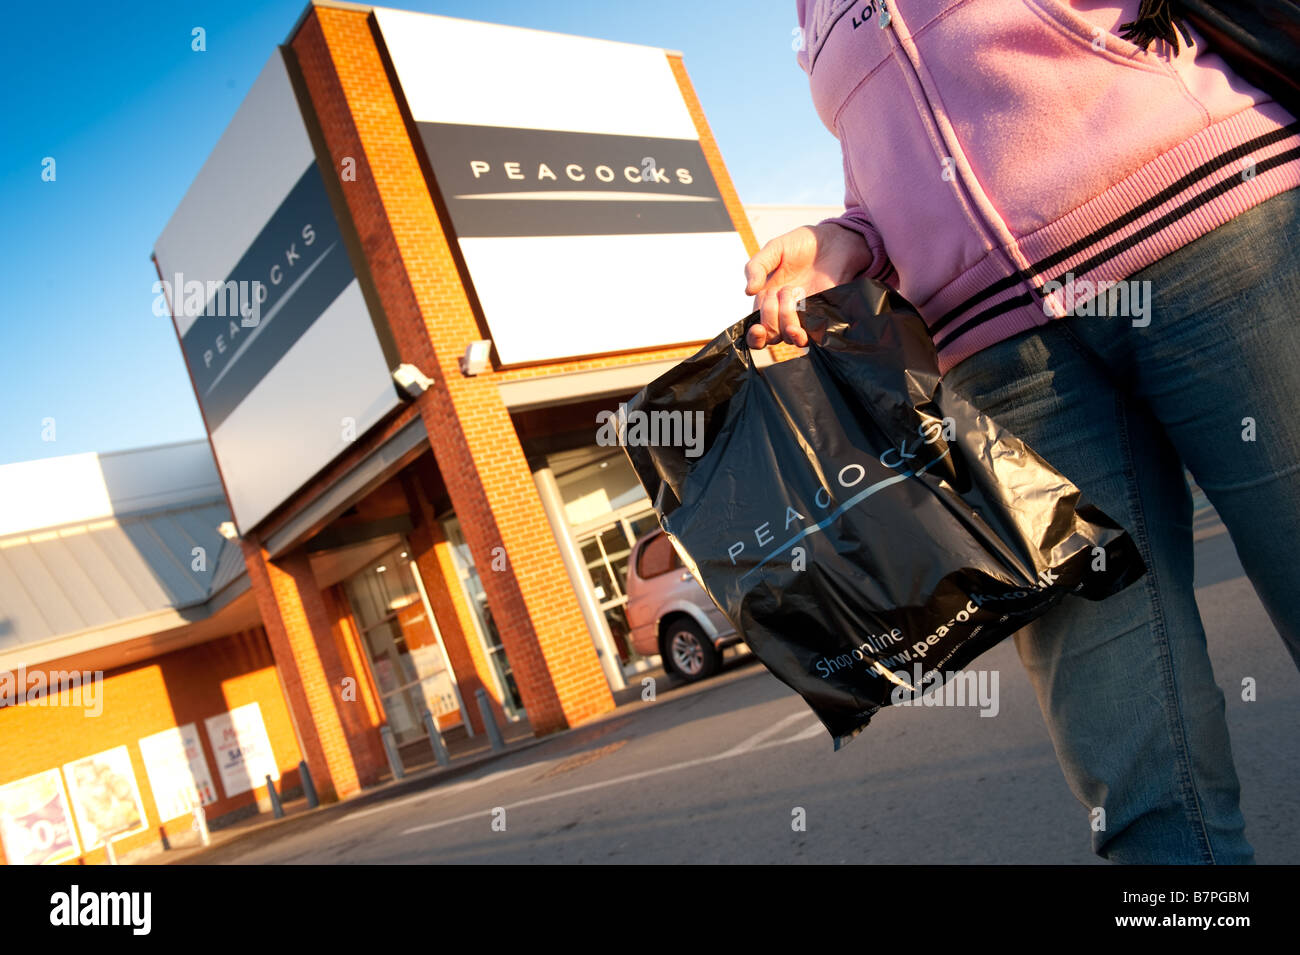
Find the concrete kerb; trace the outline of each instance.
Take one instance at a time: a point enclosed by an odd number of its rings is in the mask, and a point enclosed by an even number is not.
[[[274,838],[278,839],[315,826],[334,816],[343,815],[363,807],[434,787],[440,783],[464,775],[486,764],[559,737],[562,733],[508,743],[503,750],[486,753],[456,761],[445,767],[434,767],[414,772],[400,780],[390,780],[351,798],[321,805],[313,809],[302,809],[292,812],[282,819],[271,819],[231,833],[223,841],[219,831],[212,834],[212,846],[173,851],[172,858],[159,859],[157,864],[209,864],[209,858],[225,852],[233,847],[267,834],[269,830],[275,829]],[[591,725],[586,723],[576,729]]]
[[[622,700],[614,710],[557,733],[508,743],[504,749],[458,760],[445,767],[434,766],[414,773],[400,780],[390,780],[351,798],[322,805],[315,808],[292,811],[283,819],[272,819],[231,833],[224,840],[214,831],[212,846],[172,850],[148,864],[173,865],[219,864],[221,857],[234,847],[249,842],[274,830],[274,840],[317,826],[331,817],[345,815],[364,807],[435,787],[441,783],[467,774],[485,765],[541,745],[571,740],[594,731],[613,719],[622,719],[649,707],[673,703],[751,676],[766,672],[750,654],[728,662],[725,672],[700,683],[674,686],[670,699],[647,701],[640,699],[640,688],[633,685],[615,695]]]

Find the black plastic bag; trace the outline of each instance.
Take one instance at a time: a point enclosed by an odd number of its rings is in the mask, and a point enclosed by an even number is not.
[[[804,355],[757,369],[746,344],[746,330],[759,319],[754,313],[642,390],[626,407],[621,441],[665,528],[685,563],[766,667],[803,697],[830,732],[837,750],[860,732],[881,707],[920,695],[1070,594],[1098,601],[1141,577],[1146,568],[1130,536],[1033,451],[940,382],[935,351],[922,320],[909,303],[883,284],[863,278],[807,298],[803,321],[814,342]]]

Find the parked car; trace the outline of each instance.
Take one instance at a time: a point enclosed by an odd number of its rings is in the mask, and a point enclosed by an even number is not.
[[[708,596],[694,576],[684,566],[671,542],[661,529],[656,529],[641,537],[634,546],[628,565],[626,615],[631,631],[631,641],[637,652],[645,656],[659,654],[665,671],[677,674],[688,681],[700,680],[718,672],[724,649],[740,642],[742,638]]]

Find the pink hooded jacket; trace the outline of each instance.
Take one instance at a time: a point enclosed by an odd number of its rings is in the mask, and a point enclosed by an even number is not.
[[[1193,29],[1194,46],[1175,54],[1160,40],[1144,51],[1119,36],[1119,24],[1136,19],[1138,0],[796,0],[803,41],[796,60],[809,77],[814,106],[843,149],[846,212],[830,220],[863,234],[874,257],[866,273],[895,287],[921,311],[937,344],[943,371],[982,348],[1066,313],[1068,302],[1086,300],[1097,282],[1122,280],[1260,202],[1300,184],[1300,125],[1287,111],[1233,73]],[[1053,280],[1067,287],[1046,295],[1042,287]]]

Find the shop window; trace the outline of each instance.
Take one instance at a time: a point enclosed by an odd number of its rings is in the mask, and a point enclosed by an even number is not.
[[[486,595],[458,519],[452,516],[442,522],[463,592],[472,611],[478,638],[489,663],[504,714],[513,721],[524,717],[525,711],[499,631],[493,619]]]
[[[421,596],[414,575],[416,571],[404,546],[392,550],[343,583],[389,724],[399,745],[424,737],[423,712],[427,708],[442,729],[455,724],[462,718],[459,694],[436,623]]]

